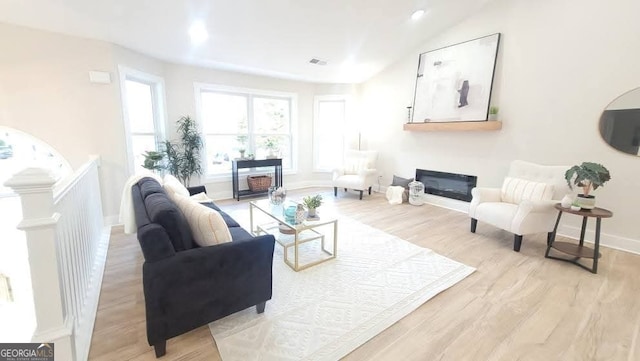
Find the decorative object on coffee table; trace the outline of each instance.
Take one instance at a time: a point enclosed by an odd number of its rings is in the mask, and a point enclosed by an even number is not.
[[[307,196],[303,198],[303,204],[307,207],[308,211],[308,216],[309,218],[313,218],[317,217],[316,213],[316,209],[322,205],[322,195],[318,194],[314,196]]]
[[[574,184],[575,185],[583,188],[583,193],[578,195],[574,201],[574,205],[578,205],[583,209],[595,209],[595,196],[589,194],[592,188],[595,192],[595,190],[611,179],[609,171],[605,167],[600,164],[591,162],[584,162],[580,165],[575,165],[566,171],[565,176],[567,183],[572,189]]]
[[[280,187],[272,186],[268,188],[268,195],[270,202],[274,205],[280,205],[285,201],[286,197],[286,191],[284,187]]]

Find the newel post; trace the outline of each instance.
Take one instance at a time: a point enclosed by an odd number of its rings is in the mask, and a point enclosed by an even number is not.
[[[28,168],[19,172],[5,182],[5,186],[12,188],[20,197],[23,211],[23,218],[17,228],[24,231],[26,236],[36,319],[36,329],[32,337],[32,342],[53,342],[55,346],[55,352],[56,360],[74,360],[73,321],[66,313],[63,298],[63,290],[59,276],[58,261],[56,249],[56,227],[61,214],[55,213],[53,190],[58,178],[50,170],[38,168]]]

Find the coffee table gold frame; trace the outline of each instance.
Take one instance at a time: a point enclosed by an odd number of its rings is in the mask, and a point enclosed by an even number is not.
[[[327,261],[336,258],[337,254],[337,230],[338,224],[337,219],[333,218],[323,217],[316,220],[307,220],[300,224],[294,225],[286,222],[281,207],[272,206],[268,200],[250,201],[250,228],[253,235],[272,234],[275,236],[276,240],[283,248],[283,259],[285,263],[295,271],[300,271]],[[322,259],[301,265],[299,261],[299,245],[318,239],[320,239],[322,252],[330,256]],[[332,225],[333,229],[333,250],[327,250],[325,246],[325,235],[318,230],[320,226]],[[254,208],[276,221],[271,223],[262,225],[254,225]],[[280,225],[292,231],[289,237],[293,236],[293,242],[285,242],[279,231]],[[289,260],[288,255],[289,248],[293,248],[294,257],[293,261]]]

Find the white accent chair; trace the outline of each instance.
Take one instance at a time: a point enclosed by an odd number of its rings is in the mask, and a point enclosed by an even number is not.
[[[375,183],[377,174],[376,164],[378,155],[377,151],[346,150],[344,157],[343,167],[333,169],[333,179],[332,184],[334,188],[334,196],[337,196],[337,188],[352,189],[359,191],[360,200],[362,200],[363,192],[367,188],[370,196],[372,187]]]
[[[485,188],[477,187],[472,190],[472,199],[469,209],[469,215],[471,219],[471,232],[475,233],[478,220],[514,233],[514,251],[519,252],[521,246],[523,235],[546,232],[548,241],[555,224],[555,219],[558,213],[554,206],[562,197],[570,192],[564,177],[564,172],[570,167],[566,166],[546,166],[514,159],[511,164],[508,174],[501,188]]]

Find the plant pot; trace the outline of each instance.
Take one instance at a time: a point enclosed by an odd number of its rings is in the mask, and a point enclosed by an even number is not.
[[[595,196],[590,195],[578,194],[574,202],[583,209],[590,209],[588,210],[595,208]]]
[[[308,217],[313,218],[317,217],[316,216],[316,208],[308,208]]]
[[[498,120],[498,114],[489,114],[488,116],[488,120],[490,121],[494,121]]]

